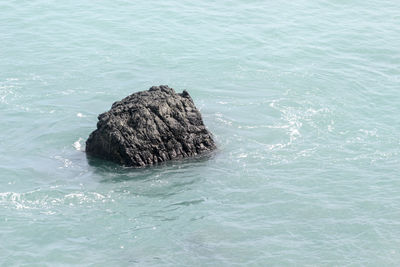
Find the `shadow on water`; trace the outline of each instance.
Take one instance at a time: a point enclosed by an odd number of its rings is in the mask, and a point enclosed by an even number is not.
[[[199,172],[199,168],[204,168],[208,166],[211,159],[215,156],[216,152],[212,152],[200,156],[184,159],[165,162],[150,166],[142,167],[125,167],[112,162],[90,156],[87,155],[88,164],[92,169],[93,173],[100,177],[100,182],[110,183],[115,183],[133,180],[143,180],[141,181],[157,179],[162,174],[163,176],[176,175],[184,175],[188,176],[192,174],[192,171]]]

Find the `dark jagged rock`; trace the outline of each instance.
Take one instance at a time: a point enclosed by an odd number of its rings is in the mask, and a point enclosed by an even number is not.
[[[187,90],[179,94],[167,86],[153,86],[147,91],[135,93],[113,104],[110,110],[98,116],[97,129],[91,133],[86,143],[86,153],[90,155],[115,162],[122,165],[140,167],[170,160],[196,156],[215,149],[216,147],[212,136],[203,123],[201,116]]]

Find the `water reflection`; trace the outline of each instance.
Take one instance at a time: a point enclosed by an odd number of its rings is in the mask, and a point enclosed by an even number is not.
[[[185,176],[188,177],[201,173],[201,169],[209,166],[210,162],[215,156],[215,152],[200,156],[181,160],[175,160],[161,163],[151,166],[136,168],[138,167],[127,167],[121,166],[115,163],[93,157],[87,155],[87,162],[92,172],[98,177],[100,182],[105,183],[116,183],[134,180],[136,181],[159,180],[161,176],[166,178],[171,177]],[[187,180],[182,182],[183,184],[187,184]]]

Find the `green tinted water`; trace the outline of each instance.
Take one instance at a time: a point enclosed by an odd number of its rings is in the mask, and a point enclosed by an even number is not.
[[[203,2],[183,1],[35,1],[2,1],[0,8],[0,265],[152,266],[156,265],[187,266],[345,265],[395,266],[400,263],[400,179],[399,174],[400,82],[400,1],[213,1]],[[132,170],[96,161],[88,162],[84,152],[84,142],[97,123],[97,114],[109,109],[112,103],[132,93],[158,84],[167,84],[177,91],[188,90],[202,113],[205,123],[215,136],[220,150],[210,158],[171,163],[141,170]]]

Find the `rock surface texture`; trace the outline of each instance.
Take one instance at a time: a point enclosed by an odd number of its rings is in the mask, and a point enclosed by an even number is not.
[[[147,91],[135,93],[113,104],[110,110],[98,116],[97,129],[91,133],[86,143],[86,154],[112,161],[122,165],[140,167],[170,160],[196,156],[214,150],[216,146],[210,132],[206,129],[201,116],[188,92],[177,93],[171,88],[167,86],[153,86]]]

